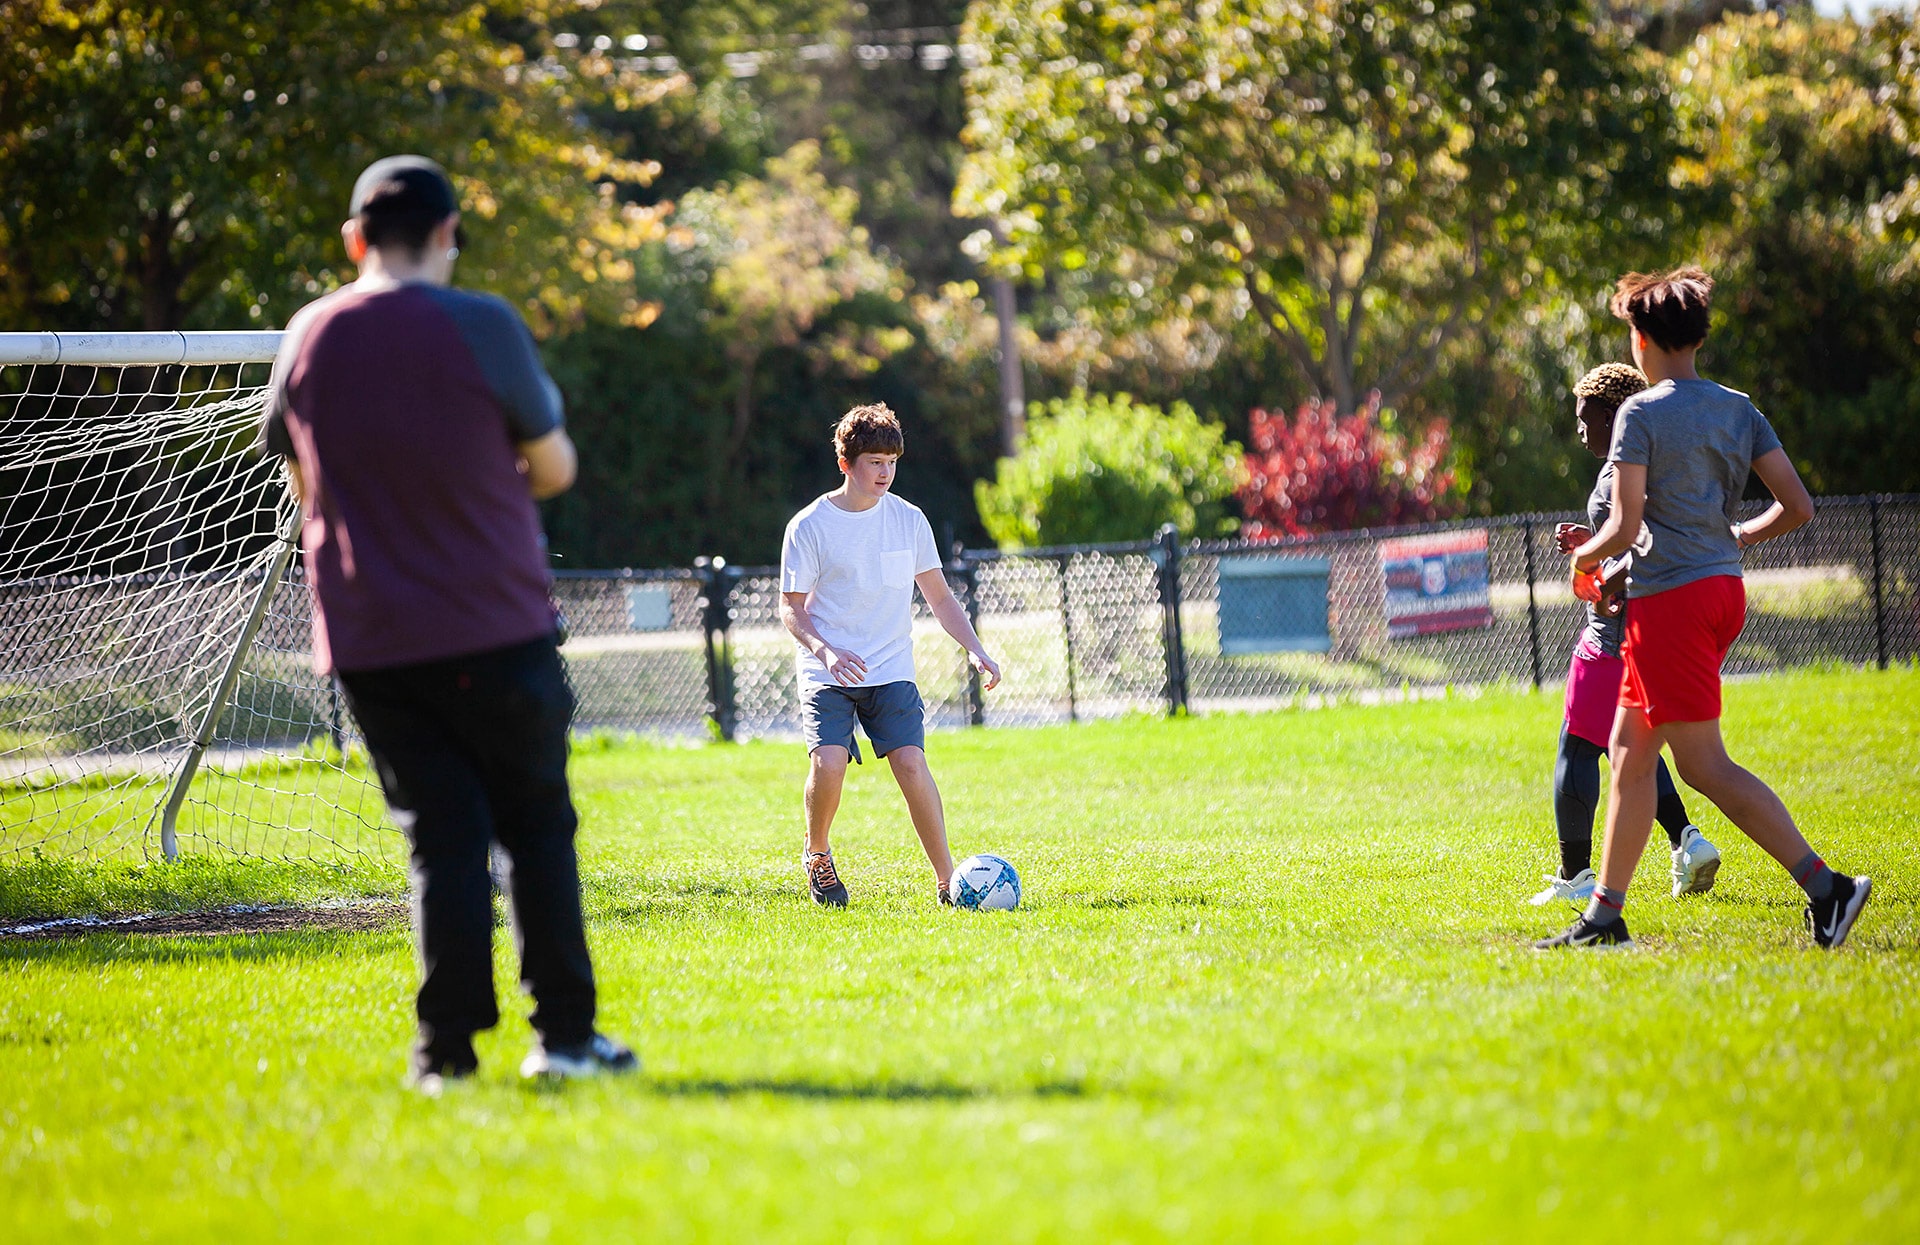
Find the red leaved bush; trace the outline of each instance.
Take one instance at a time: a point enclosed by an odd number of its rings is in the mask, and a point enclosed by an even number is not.
[[[1304,403],[1291,423],[1285,416],[1258,409],[1252,411],[1250,444],[1245,455],[1246,480],[1236,495],[1246,519],[1242,537],[1257,540],[1366,527],[1434,522],[1454,516],[1462,507],[1453,492],[1453,473],[1448,464],[1451,434],[1444,420],[1435,420],[1416,445],[1380,426],[1377,393],[1359,411],[1343,418],[1332,401]]]

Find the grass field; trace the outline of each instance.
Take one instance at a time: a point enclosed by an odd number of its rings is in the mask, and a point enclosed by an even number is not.
[[[536,1093],[516,1081],[526,1003],[481,1042],[482,1076],[431,1102],[400,1090],[414,969],[406,930],[165,939],[117,934],[0,946],[0,1240],[558,1240],[1528,1240],[1626,1234],[1639,1241],[1920,1240],[1920,672],[1802,674],[1730,686],[1728,729],[1736,754],[1774,781],[1835,865],[1875,877],[1875,898],[1845,952],[1810,950],[1791,883],[1696,796],[1693,813],[1727,854],[1718,890],[1684,904],[1665,897],[1665,852],[1651,853],[1632,894],[1637,953],[1535,955],[1525,945],[1569,915],[1522,905],[1551,859],[1547,782],[1559,705],[1551,695],[935,736],[931,749],[960,850],[999,850],[1023,868],[1028,904],[1013,915],[938,911],[890,779],[871,764],[852,779],[836,844],[855,904],[842,914],[808,906],[797,867],[798,747],[613,747],[575,760],[604,1026],[636,1042],[648,1064],[638,1077]],[[13,895],[151,892],[45,870]],[[246,897],[249,867],[191,873],[206,899]],[[263,894],[308,894],[315,875],[265,872]],[[377,891],[391,879],[348,873],[338,888]]]

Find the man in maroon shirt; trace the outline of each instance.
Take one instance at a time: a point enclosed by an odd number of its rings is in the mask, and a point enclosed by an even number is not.
[[[265,450],[283,457],[303,509],[302,548],[314,599],[314,661],[319,672],[336,674],[365,739],[394,818],[411,839],[415,912],[423,969],[413,1076],[428,1093],[478,1068],[470,1037],[498,1022],[492,975],[489,844],[496,840],[509,858],[514,926],[539,1043],[521,1067],[525,1077],[565,1077],[637,1067],[632,1051],[594,1030],[595,984],[584,934],[566,763],[573,700],[560,662],[536,502],[570,488],[577,466],[557,390],[542,368],[523,320],[504,300],[449,288],[461,227],[452,185],[438,165],[419,156],[396,156],[373,163],[357,180],[343,236],[360,278],[295,315],[276,358],[262,432]]]

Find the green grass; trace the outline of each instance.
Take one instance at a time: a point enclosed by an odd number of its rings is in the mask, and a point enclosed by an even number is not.
[[[1547,790],[1558,698],[1505,693],[1465,701],[935,736],[931,749],[960,850],[1000,850],[1023,868],[1028,905],[1012,915],[940,912],[883,767],[856,771],[835,840],[856,906],[833,914],[806,905],[797,869],[798,748],[612,746],[575,760],[604,1025],[637,1041],[649,1065],[638,1078],[532,1093],[511,1074],[527,1038],[504,949],[498,970],[509,1019],[481,1040],[482,1077],[431,1103],[399,1090],[414,968],[406,931],[187,939],[107,935],[0,948],[0,1239],[595,1240],[1536,1240],[1627,1232],[1639,1240],[1781,1241],[1844,1238],[1888,1241],[1920,1237],[1920,865],[1916,865],[1920,672],[1806,674],[1730,685],[1727,727],[1736,755],[1770,778],[1836,865],[1875,876],[1875,901],[1843,954],[1809,950],[1791,883],[1696,796],[1690,808],[1727,855],[1715,893],[1683,904],[1664,897],[1664,852],[1649,855],[1629,908],[1640,952],[1535,956],[1524,944],[1566,918],[1520,904],[1551,859]]]

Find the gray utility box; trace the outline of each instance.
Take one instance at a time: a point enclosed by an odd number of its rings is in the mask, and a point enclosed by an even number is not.
[[[1253,554],[1221,556],[1218,562],[1218,623],[1221,653],[1230,655],[1288,651],[1327,652],[1332,646],[1329,625],[1328,585],[1331,559]]]
[[[627,586],[625,592],[629,625],[634,631],[658,631],[671,629],[672,623],[672,592],[669,586],[662,584]]]

